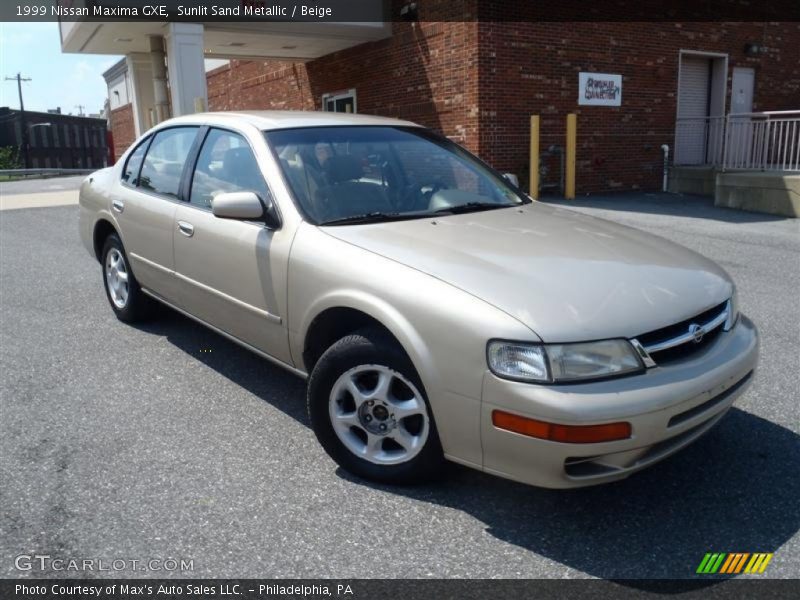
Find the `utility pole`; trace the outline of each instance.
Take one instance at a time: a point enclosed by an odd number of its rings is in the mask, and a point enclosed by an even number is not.
[[[86,106],[78,104],[80,105],[75,105],[76,109],[77,107],[79,111],[79,116],[84,116],[84,109],[85,107]]]
[[[5,81],[17,81],[20,106],[21,132],[21,146],[23,157],[23,168],[29,168],[29,154],[28,131],[24,106],[23,99],[22,88],[21,83],[24,81],[31,81],[31,78],[23,78],[19,72],[15,77],[6,77]]]

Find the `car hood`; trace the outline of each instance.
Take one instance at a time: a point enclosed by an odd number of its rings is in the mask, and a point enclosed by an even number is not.
[[[563,342],[634,336],[687,319],[729,298],[733,288],[730,278],[719,266],[697,253],[652,234],[565,209],[535,203],[524,206],[473,213],[403,221],[321,228],[329,235],[438,278],[497,307],[525,324],[545,342]],[[409,294],[418,294],[420,303],[426,302],[425,290],[409,290]]]

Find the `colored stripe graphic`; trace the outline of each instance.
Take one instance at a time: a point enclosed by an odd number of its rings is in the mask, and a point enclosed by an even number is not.
[[[744,573],[755,574],[763,573],[774,555],[770,553],[706,553],[696,571],[699,574],[740,574],[744,568]]]
[[[696,572],[704,574],[716,574],[726,556],[726,553],[706,553]]]
[[[757,573],[759,574],[764,572],[774,553],[755,553],[745,569],[745,573]]]
[[[732,574],[739,573],[743,567],[746,560],[750,555],[747,553],[730,553],[727,559],[720,570],[720,573],[727,574]]]

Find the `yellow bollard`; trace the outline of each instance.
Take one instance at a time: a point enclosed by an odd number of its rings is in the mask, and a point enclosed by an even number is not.
[[[531,197],[538,200],[539,192],[540,175],[539,170],[539,149],[540,127],[540,117],[537,115],[532,115],[530,125],[530,152],[529,165],[530,181],[529,192]]]
[[[576,160],[577,130],[577,116],[574,112],[567,115],[566,140],[565,190],[564,193],[565,199],[575,199]]]

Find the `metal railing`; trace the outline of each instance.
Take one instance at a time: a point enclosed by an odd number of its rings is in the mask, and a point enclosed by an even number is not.
[[[800,171],[800,111],[774,111],[772,112],[733,114],[726,116],[726,141],[722,165],[723,169],[749,169],[783,171]]]
[[[89,174],[103,167],[85,169],[81,168],[43,168],[21,169],[0,169],[0,176],[20,178],[33,178]]]
[[[771,111],[767,112],[730,114],[726,116],[680,118],[676,120],[674,165],[710,166],[719,167],[725,170],[735,169],[773,171],[800,171],[800,111]]]

